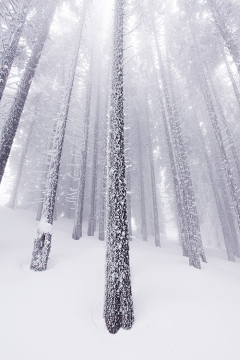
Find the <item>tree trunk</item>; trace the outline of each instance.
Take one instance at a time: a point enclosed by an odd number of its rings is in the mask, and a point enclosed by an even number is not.
[[[204,70],[200,52],[196,39],[193,27],[190,25],[194,43],[196,51],[196,60],[199,67],[200,79],[200,84],[203,96],[205,101],[211,124],[212,124],[213,130],[222,160],[222,164],[224,168],[226,177],[228,183],[229,189],[231,195],[235,210],[239,229],[240,229],[240,202],[239,189],[234,178],[232,168],[229,161],[224,145],[222,136],[216,112],[213,103],[211,95],[206,76]]]
[[[97,181],[97,171],[98,153],[99,131],[99,122],[100,100],[100,84],[98,84],[98,94],[96,112],[95,122],[94,133],[94,145],[93,156],[92,177],[91,193],[90,204],[89,220],[88,225],[88,236],[94,236],[95,227],[96,219],[96,203]]]
[[[3,128],[0,141],[0,184],[2,179],[4,172],[10,153],[13,142],[18,126],[20,119],[28,94],[42,51],[48,35],[51,23],[58,1],[56,0],[48,6],[44,14],[44,18],[42,20],[41,26],[37,36],[36,42],[29,60],[27,64],[16,95],[14,102],[12,106],[7,120]]]
[[[156,247],[161,247],[160,240],[159,220],[158,215],[158,207],[157,198],[156,183],[155,174],[154,163],[151,134],[150,127],[150,122],[148,114],[146,116],[147,126],[149,154],[149,158],[151,173],[151,177],[152,195],[153,207],[154,223],[155,243]]]
[[[115,7],[114,39],[113,52],[113,58],[110,113],[109,122],[108,149],[108,187],[107,242],[106,265],[106,278],[105,293],[104,316],[107,328],[110,333],[116,333],[120,328],[131,329],[134,320],[132,296],[130,276],[129,251],[129,239],[127,218],[126,197],[125,162],[124,157],[124,127],[123,98],[123,30],[124,4],[125,0],[115,0]]]
[[[30,5],[32,0],[22,0],[18,10],[16,22],[16,28],[10,42],[4,50],[3,57],[1,58],[0,65],[0,102],[2,97],[7,81],[14,59],[19,42],[23,29],[28,12]]]
[[[238,103],[240,109],[240,94],[235,80],[233,76],[232,72],[230,68],[229,63],[226,56],[224,49],[223,52],[223,56],[224,60],[228,73],[233,89]]]
[[[69,108],[77,63],[79,50],[81,42],[83,28],[88,1],[86,0],[83,7],[82,20],[80,24],[78,36],[74,50],[72,62],[70,68],[68,79],[62,101],[61,103],[59,116],[56,125],[55,135],[53,141],[53,148],[46,185],[45,197],[44,198],[42,216],[37,232],[37,236],[34,242],[34,246],[31,264],[30,268],[35,271],[41,271],[46,270],[51,248],[53,216],[58,182],[60,163],[66,126]]]
[[[143,166],[142,152],[142,148],[141,143],[142,145],[141,136],[141,131],[139,121],[139,117],[137,113],[138,118],[137,123],[137,129],[138,143],[138,147],[139,167],[139,173],[140,189],[141,209],[141,218],[142,224],[141,222],[142,227],[141,229],[143,241],[147,241],[148,237],[147,229],[146,210],[145,194],[145,190]]]
[[[13,209],[14,209],[17,196],[20,182],[23,170],[25,160],[27,152],[34,126],[34,120],[32,120],[29,127],[29,130],[25,144],[20,158],[19,165],[16,177],[13,188],[11,194],[10,200],[8,204],[9,207]]]
[[[186,218],[185,223],[188,229],[187,233],[188,237],[185,241],[189,258],[189,265],[192,265],[197,268],[201,269],[200,260],[200,256],[205,263],[206,261],[202,244],[196,207],[194,194],[190,172],[187,159],[183,145],[183,142],[176,108],[172,106],[166,77],[161,54],[154,20],[154,18],[152,22],[153,26],[154,36],[157,49],[159,63],[165,99],[172,135],[175,153],[175,157],[180,184],[181,196],[183,200],[185,214]],[[172,99],[173,97],[173,90],[171,93]],[[173,104],[174,106],[175,101],[173,98]]]
[[[72,237],[75,240],[79,240],[82,236],[82,227],[83,215],[84,195],[86,175],[87,157],[88,148],[89,126],[90,108],[91,100],[91,96],[92,80],[90,75],[87,89],[86,104],[84,122],[84,142],[82,151],[81,156],[81,163],[79,177],[77,197],[76,201],[76,205],[74,221],[74,225]]]
[[[215,23],[220,33],[223,38],[228,49],[234,61],[237,68],[239,75],[240,73],[240,53],[237,45],[234,40],[233,36],[228,29],[225,23],[224,19],[222,15],[218,9],[216,3],[216,1],[212,0],[207,0],[208,5],[211,10]]]

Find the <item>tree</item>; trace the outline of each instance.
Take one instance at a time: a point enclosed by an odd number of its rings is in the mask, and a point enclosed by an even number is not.
[[[43,14],[40,20],[40,28],[38,32],[36,41],[30,57],[27,64],[22,78],[18,89],[17,94],[11,107],[9,115],[7,120],[2,130],[0,142],[0,184],[1,182],[10,153],[13,142],[19,123],[24,106],[28,95],[32,80],[35,74],[36,69],[38,65],[41,54],[48,35],[51,23],[58,1],[59,0],[54,0],[44,9]]]
[[[9,42],[4,50],[4,52],[0,62],[0,102],[5,88],[9,73],[11,69],[17,49],[24,25],[28,12],[30,5],[32,0],[21,0],[19,5],[17,11],[15,30],[13,34],[10,42]]]
[[[35,271],[41,271],[46,270],[51,248],[53,217],[58,181],[61,156],[67,121],[69,108],[77,64],[82,35],[83,28],[88,2],[88,0],[85,0],[82,11],[82,17],[79,24],[78,35],[74,49],[72,61],[67,82],[61,103],[59,115],[56,124],[55,133],[53,141],[52,155],[49,167],[42,213],[41,219],[37,231],[37,236],[34,242],[34,246],[30,268]]]
[[[132,294],[130,276],[129,251],[129,238],[127,218],[126,197],[125,162],[124,157],[124,138],[123,89],[123,30],[124,8],[125,0],[115,0],[115,16],[113,40],[113,58],[111,88],[111,97],[109,121],[108,148],[108,178],[107,182],[108,186],[107,221],[107,242],[106,265],[105,299],[104,310],[104,317],[107,328],[110,333],[116,333],[120,328],[131,329],[134,320]]]

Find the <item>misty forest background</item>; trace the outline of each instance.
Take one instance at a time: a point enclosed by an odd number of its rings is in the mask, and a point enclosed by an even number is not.
[[[226,249],[226,260],[235,261],[240,255],[239,241],[240,215],[240,162],[239,158],[240,144],[240,93],[239,84],[240,62],[240,3],[234,0],[164,1],[133,0],[124,3],[124,120],[127,197],[127,207],[130,241],[141,237],[145,242],[153,235],[157,247],[161,247],[161,239],[165,239],[170,231],[174,230],[185,255],[197,251],[190,261],[195,267],[200,267],[199,257],[206,261],[201,244]],[[87,234],[104,240],[106,236],[107,143],[109,114],[110,110],[114,5],[113,1],[78,0],[24,1],[5,0],[0,2],[1,39],[0,44],[0,72],[1,82],[0,125],[2,130],[0,169],[2,194],[9,194],[6,206],[34,211],[40,221],[52,155],[54,151],[53,142],[61,119],[66,115],[66,128],[61,159],[54,212],[54,221],[60,218],[74,219],[73,238],[78,239],[82,236],[82,221],[87,224]]]

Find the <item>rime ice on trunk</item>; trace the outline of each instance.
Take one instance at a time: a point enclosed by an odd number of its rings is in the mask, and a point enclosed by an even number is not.
[[[10,42],[4,50],[3,56],[2,57],[0,61],[0,102],[2,97],[7,81],[14,59],[19,42],[23,29],[29,8],[32,0],[20,0],[19,8],[17,9],[16,28]]]
[[[132,217],[131,204],[131,165],[132,167],[130,160],[130,150],[129,135],[130,127],[126,127],[128,128],[125,128],[125,147],[126,145],[125,152],[126,174],[127,197],[127,208],[128,222],[129,240],[132,240],[132,225],[131,221]]]
[[[88,236],[94,236],[95,227],[96,221],[96,202],[97,180],[97,173],[98,151],[98,147],[99,125],[99,117],[100,103],[99,105],[100,99],[100,83],[98,86],[98,96],[97,100],[96,113],[94,131],[94,145],[93,156],[92,177],[91,193],[90,202],[90,210],[89,214],[88,231]]]
[[[38,31],[36,42],[33,49],[29,60],[27,64],[16,95],[14,102],[12,106],[7,120],[2,130],[0,142],[0,184],[2,179],[5,169],[10,153],[13,142],[18,126],[20,119],[28,94],[42,51],[48,35],[51,23],[57,4],[57,0],[55,0],[46,8],[39,32]]]
[[[88,146],[89,128],[90,107],[91,101],[91,93],[92,81],[90,76],[87,89],[86,102],[85,114],[84,121],[84,140],[81,157],[81,161],[79,177],[78,188],[76,203],[76,207],[74,221],[74,225],[72,237],[75,240],[79,240],[82,236],[82,227],[83,215],[84,195],[86,175],[87,157]]]
[[[125,162],[124,157],[124,125],[123,102],[123,19],[124,15],[123,10],[124,4],[124,0],[115,0],[115,6],[114,42],[113,49],[113,61],[112,74],[111,99],[109,121],[108,148],[108,175],[107,184],[108,188],[107,219],[107,242],[106,265],[106,276],[105,293],[104,316],[107,328],[110,333],[116,333],[121,327],[125,329],[131,329],[134,319],[130,275],[129,252],[129,239],[127,218],[126,197]]]
[[[80,23],[78,36],[74,50],[72,61],[70,68],[68,79],[61,103],[59,116],[56,122],[55,135],[54,135],[52,152],[46,184],[46,187],[41,220],[37,230],[37,235],[34,242],[34,246],[30,268],[35,271],[41,271],[46,270],[51,248],[52,230],[52,226],[54,213],[54,209],[57,189],[60,163],[66,126],[70,102],[73,86],[78,57],[79,50],[82,36],[82,32],[88,0],[84,4],[82,16]]]

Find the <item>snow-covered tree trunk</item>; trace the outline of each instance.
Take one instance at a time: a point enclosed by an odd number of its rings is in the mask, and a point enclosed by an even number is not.
[[[107,184],[108,188],[107,217],[107,243],[106,266],[105,300],[104,309],[104,317],[107,328],[110,333],[116,333],[120,328],[131,329],[134,319],[130,274],[129,251],[129,239],[127,217],[125,166],[124,153],[124,137],[123,88],[123,30],[124,8],[125,0],[115,0],[115,13],[113,55],[111,94],[110,112],[109,119],[108,150],[108,173]]]
[[[24,165],[25,160],[32,134],[34,126],[34,120],[31,120],[30,127],[29,125],[29,130],[22,152],[19,162],[18,170],[11,194],[11,196],[8,205],[10,208],[14,209],[20,183]]]
[[[158,208],[157,198],[156,183],[155,175],[154,162],[153,154],[152,141],[151,131],[150,126],[150,122],[148,113],[146,114],[147,128],[148,143],[149,153],[149,157],[151,176],[152,197],[153,206],[154,224],[155,244],[157,247],[161,247],[160,238],[160,229],[159,225]]]
[[[233,89],[238,103],[240,109],[240,93],[238,87],[234,78],[228,61],[224,50],[223,51],[223,56],[224,60],[228,73]]]
[[[125,152],[126,172],[126,176],[127,196],[127,210],[128,222],[129,240],[132,240],[132,220],[131,222],[132,216],[131,196],[131,169],[132,167],[130,157],[130,148],[129,135],[130,127],[125,127]]]
[[[234,206],[237,218],[238,226],[240,230],[240,192],[233,175],[232,167],[228,158],[224,144],[222,135],[217,116],[214,106],[211,94],[205,73],[201,56],[199,48],[196,39],[195,33],[193,28],[191,25],[191,30],[193,38],[195,49],[196,60],[199,68],[200,84],[202,92],[206,105],[210,121],[212,125],[213,131],[215,136],[219,151],[221,155],[222,163],[225,173],[230,192]]]
[[[161,53],[154,19],[152,23],[154,35],[161,75],[166,106],[169,119],[175,154],[175,158],[179,180],[181,195],[185,211],[184,216],[186,216],[185,223],[188,229],[187,233],[188,237],[185,241],[189,258],[189,265],[192,265],[197,268],[201,269],[200,260],[200,256],[205,263],[206,261],[203,248],[201,238],[197,212],[195,201],[194,193],[188,162],[184,148],[178,116],[177,110],[175,104],[174,94],[171,87],[171,97],[169,90]],[[171,78],[170,80],[170,86],[172,83]]]
[[[144,241],[147,241],[148,237],[147,228],[146,211],[145,192],[145,187],[144,176],[143,165],[142,146],[141,131],[139,121],[139,115],[137,114],[138,119],[137,120],[137,134],[138,138],[137,143],[138,141],[138,151],[139,171],[139,176],[140,190],[141,210],[141,229],[142,237]]]
[[[81,154],[81,162],[79,176],[78,187],[75,212],[74,223],[72,238],[75,240],[79,240],[82,236],[82,229],[83,213],[84,197],[85,187],[86,173],[87,159],[88,147],[89,129],[90,107],[91,102],[92,82],[91,75],[87,86],[86,105],[84,119],[84,137],[83,146]]]
[[[100,201],[99,222],[99,232],[98,239],[102,241],[106,240],[105,239],[106,217],[106,213],[107,191],[106,181],[107,175],[107,140],[108,120],[108,116],[107,116],[109,97],[109,93],[107,90],[107,94],[105,102],[105,112],[106,120],[104,126],[104,132],[103,153],[103,158],[102,171],[101,186]]]
[[[18,126],[20,119],[28,94],[42,51],[48,35],[51,23],[58,1],[59,0],[55,0],[46,7],[42,20],[40,28],[38,32],[36,42],[33,49],[29,60],[27,64],[11,109],[7,120],[2,130],[0,142],[0,184],[2,179],[5,169],[10,153],[13,142]]]
[[[58,180],[60,163],[63,145],[68,114],[71,97],[75,75],[76,68],[78,59],[78,55],[81,42],[82,34],[88,0],[86,0],[85,5],[83,8],[82,18],[80,22],[76,44],[74,48],[72,61],[66,86],[60,106],[60,112],[57,120],[56,125],[51,158],[46,184],[46,188],[41,219],[37,231],[37,235],[34,242],[34,246],[30,268],[35,271],[41,271],[46,270],[51,248],[52,232],[52,227]]]
[[[2,97],[7,81],[14,59],[19,42],[23,29],[29,8],[32,1],[33,0],[20,0],[20,4],[18,5],[16,23],[16,27],[10,42],[4,50],[3,56],[0,60],[0,102]]]
[[[91,192],[90,203],[89,219],[88,224],[88,236],[94,236],[95,227],[96,219],[96,200],[97,184],[97,180],[98,154],[99,132],[99,122],[100,100],[100,84],[98,84],[98,93],[95,119],[94,134],[94,144],[93,155],[92,176]]]
[[[211,88],[214,95],[218,110],[226,132],[230,147],[231,147],[232,152],[236,167],[238,172],[239,178],[240,180],[240,161],[237,152],[235,144],[233,140],[233,138],[230,132],[228,124],[221,104],[219,98],[214,84],[209,70],[207,64],[205,64],[205,66],[207,73],[210,85],[211,85]]]
[[[220,33],[223,38],[228,49],[234,61],[236,66],[239,73],[240,75],[240,52],[236,42],[235,41],[233,34],[231,34],[228,28],[227,28],[225,20],[223,16],[220,12],[217,5],[215,0],[207,0],[208,5],[211,10],[215,23]]]
[[[215,180],[214,181],[214,176],[211,163],[208,155],[204,138],[200,128],[199,129],[199,134],[205,159],[207,166],[210,179],[213,191],[216,204],[223,235],[224,240],[226,248],[228,259],[230,261],[235,261],[233,247],[227,224],[227,220],[225,216],[224,211],[218,192]]]

